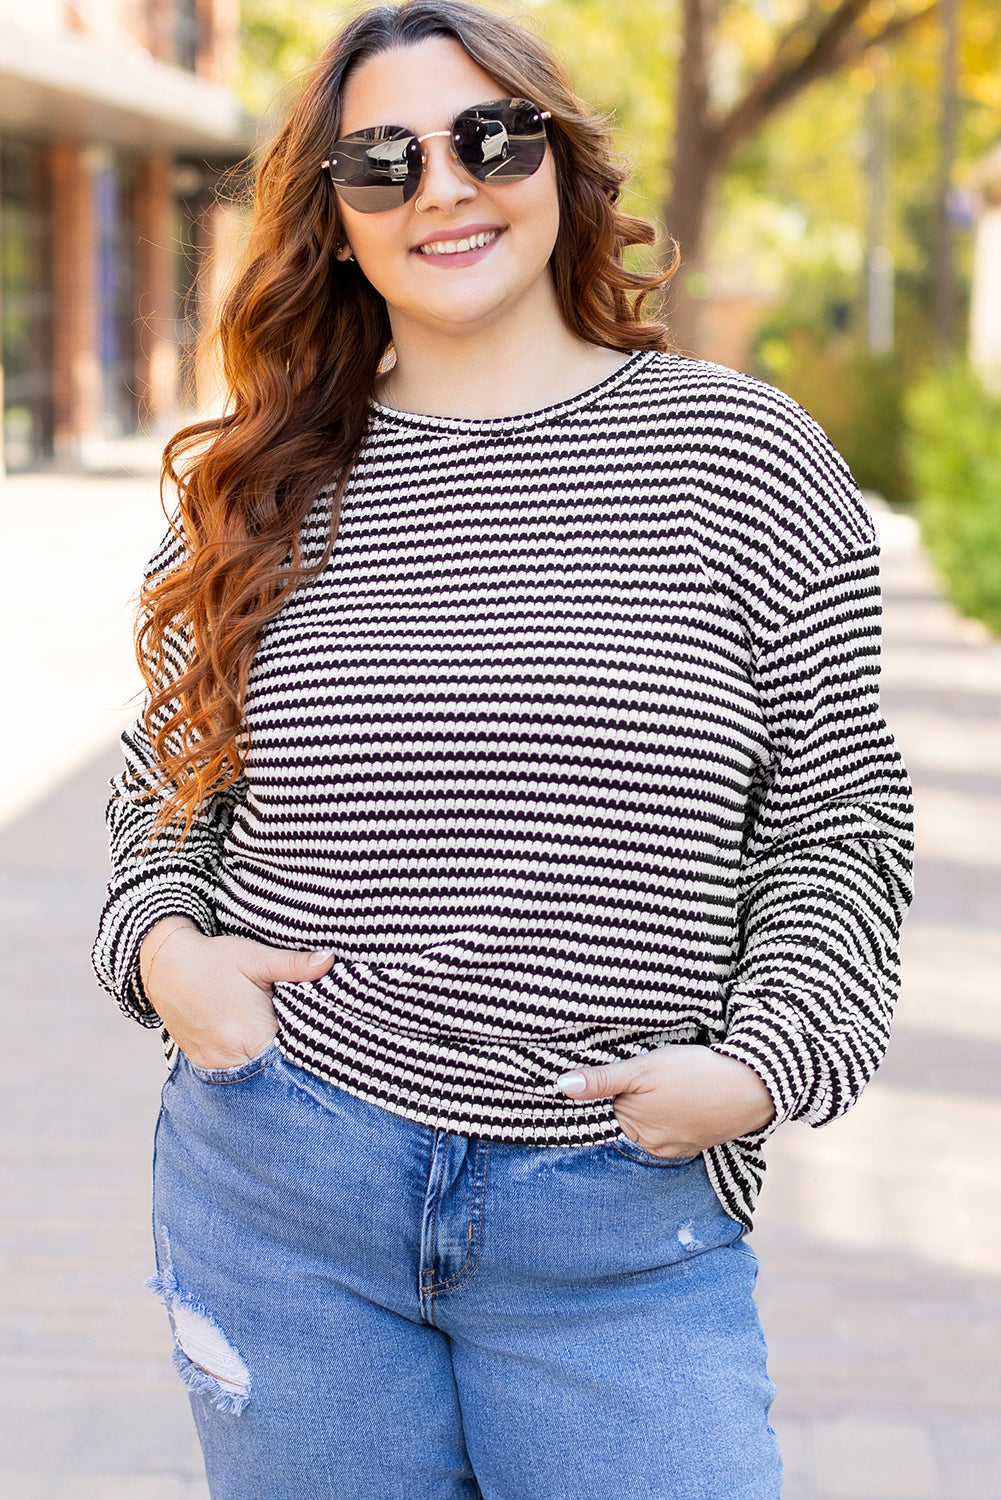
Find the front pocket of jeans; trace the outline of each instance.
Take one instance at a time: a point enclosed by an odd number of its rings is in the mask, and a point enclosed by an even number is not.
[[[701,1154],[668,1157],[656,1155],[623,1134],[610,1143],[620,1154],[640,1164],[663,1168],[679,1168],[684,1167],[698,1160]]]
[[[261,1053],[235,1066],[219,1069],[202,1068],[186,1059],[193,1074],[201,1081],[215,1085],[225,1085],[241,1082],[268,1067],[278,1055],[278,1044],[276,1038]]]

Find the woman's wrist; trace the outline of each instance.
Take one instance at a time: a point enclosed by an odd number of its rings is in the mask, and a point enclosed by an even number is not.
[[[139,970],[143,988],[148,992],[148,983],[156,959],[162,948],[175,933],[182,930],[201,931],[190,918],[180,915],[160,919],[143,938],[139,952]]]

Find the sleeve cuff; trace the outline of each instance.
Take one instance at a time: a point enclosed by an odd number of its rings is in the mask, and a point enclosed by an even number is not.
[[[93,965],[99,983],[112,994],[125,1014],[146,1027],[160,1027],[162,1023],[145,994],[139,971],[139,952],[143,940],[153,926],[169,915],[188,917],[204,934],[213,935],[216,929],[213,903],[198,891],[173,879],[145,882],[141,890],[111,898],[104,910],[92,956]]]
[[[773,1119],[754,1139],[764,1140],[786,1121],[800,1115],[811,1092],[815,1076],[814,1061],[806,1038],[801,1031],[770,1014],[743,1015],[721,1041],[712,1044],[711,1050],[735,1059],[751,1068],[763,1082],[772,1098],[775,1111]]]

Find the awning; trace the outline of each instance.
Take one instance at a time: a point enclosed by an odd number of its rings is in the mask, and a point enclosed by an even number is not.
[[[72,33],[53,34],[22,27],[0,18],[0,129],[49,139],[57,138],[230,158],[244,156],[254,143],[256,123],[231,92],[197,75],[155,60],[137,44],[112,48]]]

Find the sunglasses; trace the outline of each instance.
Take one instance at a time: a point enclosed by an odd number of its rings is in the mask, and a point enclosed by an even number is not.
[[[437,136],[448,136],[451,157],[475,180],[485,183],[516,183],[536,173],[544,158],[547,142],[545,122],[551,115],[528,100],[517,98],[489,102],[465,110],[456,116],[449,129],[417,136],[403,127],[390,125],[369,128],[338,139],[328,160],[322,163],[342,200],[358,212],[377,213],[396,208],[411,200],[418,190],[426,163],[425,142]]]

